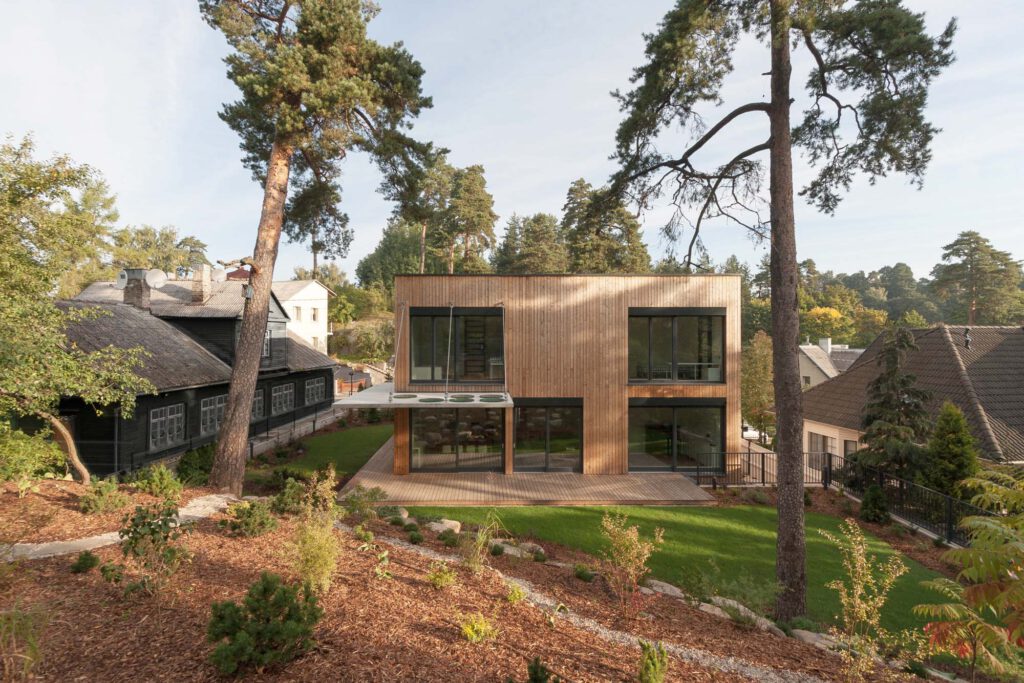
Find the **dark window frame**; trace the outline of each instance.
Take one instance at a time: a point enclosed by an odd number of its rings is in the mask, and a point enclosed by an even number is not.
[[[629,464],[628,429],[629,416],[627,412],[627,463],[629,472],[696,472],[698,468],[693,466],[679,465],[678,442],[677,438],[678,428],[678,409],[698,407],[710,407],[719,409],[721,416],[721,429],[719,437],[724,450],[726,442],[727,426],[726,403],[724,399],[716,398],[630,398],[628,406],[628,411],[636,408],[651,408],[655,407],[672,408],[672,443],[671,447],[672,465],[655,467],[635,467]],[[725,450],[718,454],[721,458],[716,467],[700,465],[701,473],[709,472],[725,473]]]
[[[584,404],[582,398],[513,398],[513,425],[512,446],[513,470],[519,472],[582,472],[583,468],[584,438]],[[575,407],[580,408],[579,425],[579,462],[578,467],[568,468],[559,467],[551,468],[550,434],[551,430],[550,417],[550,408]],[[545,408],[545,466],[541,468],[525,468],[517,467],[515,463],[516,445],[518,441],[518,411],[522,408]]]
[[[447,322],[450,317],[450,337],[451,354],[446,360],[450,375],[446,383],[462,385],[493,385],[500,386],[505,383],[506,368],[504,361],[505,357],[504,320],[502,307],[456,307],[452,309],[445,307],[416,307],[409,310],[409,338],[408,351],[409,383],[419,385],[433,385],[445,383],[445,376],[434,377],[437,355],[437,319],[443,319]],[[456,374],[458,368],[457,357],[460,339],[459,326],[456,319],[461,316],[473,316],[498,317],[501,321],[501,334],[499,338],[501,347],[502,369],[502,379],[461,379]],[[430,359],[431,379],[412,379],[414,345],[413,334],[413,318],[430,318],[431,337],[430,342]]]
[[[452,410],[456,424],[459,422],[459,412],[467,410],[495,410],[501,412],[501,418],[499,422],[501,432],[499,466],[491,468],[459,468],[458,464],[460,452],[463,443],[458,437],[457,430],[454,445],[454,454],[455,468],[413,468],[413,434],[415,423],[415,415],[419,412],[429,412],[438,408],[409,408],[409,426],[408,455],[410,472],[458,473],[467,472],[504,472],[506,460],[509,455],[506,449],[505,416],[504,412],[505,408],[496,408],[488,406],[476,406],[471,408],[463,407],[458,408],[449,406],[443,410]]]
[[[679,384],[683,385],[696,384],[704,385],[711,384],[725,384],[727,373],[727,352],[726,309],[721,307],[700,308],[682,307],[636,308],[631,306],[628,311],[629,322],[633,319],[647,319],[647,378],[633,377],[633,368],[628,364],[627,371],[627,383],[640,385],[661,384]],[[683,318],[701,318],[699,317],[722,318],[721,378],[717,380],[678,379],[678,319]],[[654,364],[653,326],[655,318],[671,318],[671,379],[652,379]],[[627,327],[627,339],[630,334]]]

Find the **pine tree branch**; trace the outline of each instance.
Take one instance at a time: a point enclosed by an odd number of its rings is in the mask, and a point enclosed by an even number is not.
[[[814,43],[809,31],[803,29],[802,34],[805,44],[815,61],[818,68],[817,75],[820,93],[820,97],[824,97],[834,103],[837,109],[836,124],[840,123],[843,110],[847,109],[851,111],[859,132],[863,134],[858,112],[854,106],[843,103],[829,91],[826,73],[830,70],[826,65],[822,55]]]

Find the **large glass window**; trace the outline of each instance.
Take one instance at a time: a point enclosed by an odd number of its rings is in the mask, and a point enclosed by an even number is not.
[[[641,315],[631,314],[629,321],[629,380],[634,381],[684,381],[717,382],[724,381],[724,315]]]
[[[265,417],[264,389],[257,389],[254,394],[254,396],[251,411],[251,420],[254,421],[261,419]]]
[[[503,335],[501,309],[455,309],[451,316],[447,309],[412,309],[410,316],[411,381],[438,382],[499,382],[504,379]]]
[[[646,405],[630,407],[628,431],[629,447],[629,465],[631,470],[661,470],[723,467],[723,438],[724,408],[717,406],[686,406]]]
[[[305,393],[305,397],[304,405],[311,405],[325,400],[325,378],[321,377],[306,380],[304,385]]]
[[[470,408],[466,409],[423,409],[411,410],[411,467],[412,471],[433,470],[462,471],[489,471],[500,470],[503,465],[504,443],[504,415],[501,409]]]
[[[518,471],[550,471],[554,470],[569,471],[582,471],[582,407],[575,405],[526,405],[515,408],[515,452],[514,469]]]
[[[294,383],[289,383],[272,387],[271,406],[271,414],[275,416],[294,410]]]
[[[149,413],[150,419],[150,429],[149,440],[150,450],[159,451],[184,442],[185,438],[185,407],[183,402],[172,405],[151,409]]]

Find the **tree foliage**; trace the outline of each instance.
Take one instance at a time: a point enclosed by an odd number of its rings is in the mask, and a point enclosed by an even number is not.
[[[973,230],[959,233],[958,238],[943,248],[942,261],[933,271],[932,287],[949,306],[950,320],[969,324],[1006,324],[1015,322],[1024,316],[1024,297],[1021,265],[1006,252],[994,248],[989,240]]]
[[[639,222],[619,199],[601,190],[595,190],[591,184],[581,178],[571,183],[563,210],[561,228],[568,245],[569,271],[576,273],[641,273],[650,271],[650,257],[642,241]]]
[[[862,462],[903,478],[913,479],[922,458],[922,445],[932,428],[926,403],[932,398],[929,392],[915,387],[916,376],[905,372],[907,354],[917,350],[913,333],[903,328],[898,328],[888,334],[876,362],[881,369],[877,377],[870,382],[867,388],[868,399],[864,406],[862,423],[865,431],[861,438],[866,447],[857,455]]]
[[[94,171],[63,156],[44,161],[34,159],[31,139],[16,143],[9,140],[0,146],[0,271],[5,275],[0,281],[0,415],[36,416],[47,422],[84,480],[89,476],[77,461],[73,439],[56,415],[61,397],[78,396],[99,411],[118,404],[126,415],[131,415],[137,394],[154,390],[151,384],[134,374],[144,359],[143,349],[122,349],[111,347],[87,351],[68,341],[65,329],[75,321],[104,314],[100,311],[76,304],[58,305],[52,297],[72,255],[80,253],[80,243],[88,240],[96,221],[75,208],[81,191],[94,186]]]
[[[496,272],[511,274],[565,273],[568,269],[568,250],[556,217],[550,214],[540,213],[522,218],[514,214],[508,221],[504,237],[492,256],[492,266]]]
[[[762,444],[769,433],[774,421],[774,415],[771,411],[774,400],[772,365],[772,339],[766,332],[759,330],[743,351],[742,360],[743,371],[741,375],[741,403],[743,416],[762,436]]]
[[[419,272],[420,252],[420,227],[397,219],[392,219],[385,228],[378,244],[372,252],[359,261],[355,273],[360,286],[365,288],[375,286],[382,288],[390,294],[394,292],[394,279],[395,275]]]
[[[960,482],[977,475],[980,469],[979,454],[965,416],[955,404],[945,401],[938,414],[932,434],[924,454],[924,459],[917,480],[923,485],[949,495],[957,495],[961,491]]]

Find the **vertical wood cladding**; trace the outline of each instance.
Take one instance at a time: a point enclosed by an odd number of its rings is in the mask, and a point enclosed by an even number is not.
[[[410,275],[395,277],[396,325],[400,326],[395,377],[396,391],[443,391],[444,384],[409,383],[409,309],[417,307],[504,307],[505,383],[513,398],[584,398],[584,473],[607,474],[628,472],[628,399],[646,397],[679,398],[723,398],[726,403],[726,451],[735,452],[741,450],[740,393],[740,282],[736,275],[662,276],[476,276]],[[628,379],[628,313],[630,308],[683,308],[725,308],[725,383],[710,384],[629,384]],[[408,421],[396,418],[396,473],[408,469]],[[457,384],[456,391],[494,391],[495,385]]]

